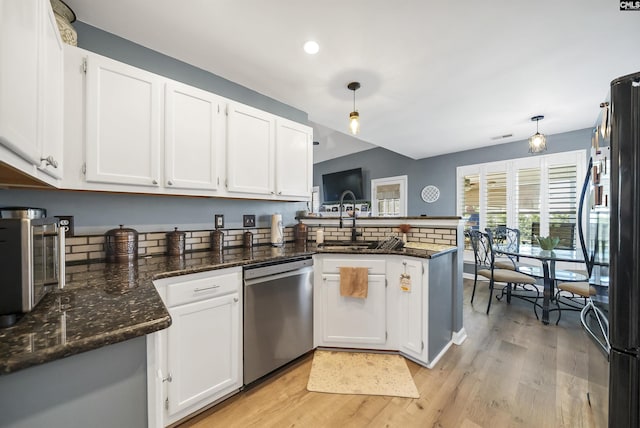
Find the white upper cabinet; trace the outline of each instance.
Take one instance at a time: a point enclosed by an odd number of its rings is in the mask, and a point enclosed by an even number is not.
[[[214,94],[125,64],[82,49],[65,46],[64,55],[64,152],[66,164],[62,186],[66,188],[124,192],[285,200],[309,200],[312,175],[312,130],[308,127],[224,98]]]
[[[289,120],[278,118],[276,123],[276,194],[280,197],[290,197],[298,199],[310,199],[312,183],[313,150],[312,145],[312,128]]]
[[[64,77],[64,60],[63,43],[61,39],[54,14],[48,7],[44,11],[42,45],[43,49],[42,66],[38,68],[41,76],[39,81],[43,82],[39,115],[42,119],[41,132],[39,136],[40,150],[39,168],[56,179],[62,178],[63,172],[62,162],[63,156],[63,121]]]
[[[275,116],[260,110],[244,105],[236,103],[229,103],[228,108],[227,135],[227,188],[229,192],[237,192],[256,195],[275,195],[274,178],[275,120]]]
[[[50,179],[61,177],[62,161],[62,118],[63,88],[62,75],[63,59],[62,44],[52,10],[48,0],[12,1],[4,0],[0,4],[0,144],[10,152],[0,152],[2,160],[19,170],[56,186],[58,181]],[[41,176],[38,168],[46,172],[48,176]]]
[[[38,90],[39,44],[41,7],[34,1],[1,1],[0,6],[0,68],[0,142],[25,159],[35,164],[39,163],[38,130]]]
[[[160,157],[162,98],[162,80],[159,76],[98,55],[88,55],[87,60],[86,93],[86,180],[94,182],[146,186],[160,186]]]
[[[217,190],[220,179],[220,172],[221,158],[224,147],[221,135],[221,110],[224,106],[221,98],[205,91],[175,82],[167,82],[165,89],[165,179],[164,185],[171,188]]]

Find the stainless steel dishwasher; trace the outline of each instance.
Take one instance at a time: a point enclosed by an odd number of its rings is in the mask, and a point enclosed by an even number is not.
[[[308,257],[280,262],[269,262],[249,265],[244,268],[244,324],[243,328],[244,354],[244,385],[248,384],[284,365],[309,351],[313,348],[313,260]]]

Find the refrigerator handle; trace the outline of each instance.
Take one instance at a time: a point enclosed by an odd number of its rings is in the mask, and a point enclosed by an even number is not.
[[[585,240],[583,225],[583,212],[584,206],[586,202],[586,197],[589,187],[591,175],[593,164],[593,160],[594,159],[590,158],[585,179],[582,188],[580,198],[580,202],[578,208],[578,234],[588,274],[590,279],[592,273],[593,263],[589,261],[589,256]]]
[[[599,347],[608,360],[611,347],[609,340],[609,324],[606,316],[599,308],[594,305],[593,301],[589,297],[587,303],[581,311],[580,318],[583,328]],[[601,335],[597,335],[587,324],[587,314],[592,310],[598,323]],[[600,339],[601,336],[604,339]]]

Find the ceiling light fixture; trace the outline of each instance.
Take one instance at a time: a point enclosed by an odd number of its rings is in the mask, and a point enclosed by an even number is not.
[[[318,53],[319,49],[319,45],[317,42],[310,40],[305,43],[303,48],[306,53],[312,55]]]
[[[355,108],[355,91],[361,87],[360,82],[352,82],[347,85],[348,89],[353,91],[353,111],[349,115],[350,122],[349,125],[352,135],[358,135],[360,128],[359,118],[359,114]]]
[[[536,133],[530,137],[528,141],[529,143],[529,153],[539,153],[547,150],[546,141],[546,136],[538,132],[538,122],[543,119],[544,119],[544,115],[538,115],[531,118],[531,120],[536,122]]]

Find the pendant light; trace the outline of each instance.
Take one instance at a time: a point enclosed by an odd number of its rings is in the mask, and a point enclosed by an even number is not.
[[[539,153],[547,150],[546,141],[546,136],[538,132],[538,122],[543,119],[544,119],[544,115],[538,115],[531,118],[531,120],[536,122],[536,133],[530,137],[528,141],[529,143],[529,153]]]
[[[349,126],[352,134],[355,135],[359,133],[360,127],[359,118],[359,114],[355,108],[355,91],[361,87],[360,82],[352,82],[347,85],[348,89],[353,91],[353,110],[349,116],[350,121]]]

